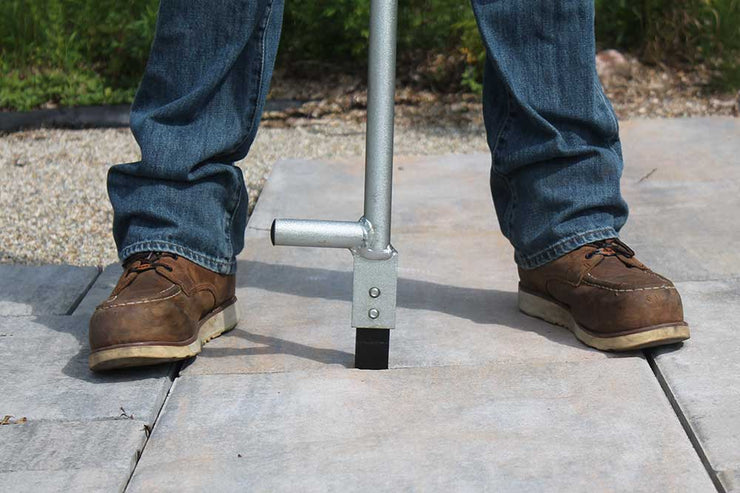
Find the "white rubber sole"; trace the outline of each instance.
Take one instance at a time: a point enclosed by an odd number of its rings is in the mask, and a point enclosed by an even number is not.
[[[609,337],[601,337],[581,328],[567,309],[555,303],[538,296],[523,291],[519,288],[518,299],[519,309],[526,314],[569,329],[582,343],[600,350],[609,351],[625,351],[675,343],[689,339],[690,335],[688,324],[666,325],[647,327],[642,331],[624,335]]]
[[[203,322],[199,330],[197,338],[191,343],[185,346],[163,345],[152,345],[130,346],[102,350],[92,353],[89,357],[89,365],[92,371],[99,371],[138,366],[145,366],[180,360],[194,356],[200,353],[204,344],[216,337],[234,328],[237,324],[239,319],[238,306],[236,302],[213,314]]]

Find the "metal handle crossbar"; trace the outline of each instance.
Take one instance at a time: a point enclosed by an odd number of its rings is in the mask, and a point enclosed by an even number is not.
[[[390,242],[393,157],[395,71],[397,27],[397,0],[371,0],[370,19],[364,205],[364,214],[357,222],[292,219],[275,219],[270,230],[273,245],[343,248],[349,248],[354,258],[352,325],[356,329],[355,367],[366,369],[383,369],[388,368],[389,330],[395,327],[397,268],[398,255]]]

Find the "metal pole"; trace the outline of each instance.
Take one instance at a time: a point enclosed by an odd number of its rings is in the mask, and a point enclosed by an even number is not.
[[[355,366],[359,369],[383,369],[388,367],[389,333],[395,326],[397,274],[398,255],[390,243],[393,151],[395,74],[397,17],[397,0],[371,0],[369,50],[368,95],[365,171],[364,214],[357,222],[290,219],[275,219],[271,229],[272,244],[279,245],[348,248],[352,253],[354,261],[352,316],[352,325],[356,330]]]
[[[371,251],[386,251],[390,245],[391,201],[393,158],[395,70],[396,60],[397,0],[371,0],[370,16],[367,121],[366,136],[366,154],[364,216],[371,224],[374,232],[367,247]]]

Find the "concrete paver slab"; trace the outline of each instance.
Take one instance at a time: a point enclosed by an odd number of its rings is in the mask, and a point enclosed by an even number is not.
[[[631,216],[622,234],[623,238],[637,251],[641,260],[674,281],[719,279],[740,276],[740,263],[734,250],[720,247],[718,242],[735,243],[740,240],[740,217],[736,212],[740,206],[740,123],[737,118],[692,118],[667,120],[635,120],[622,123],[622,137],[626,163],[621,186],[631,209]]]
[[[391,360],[391,365],[462,364],[478,361],[592,357],[569,333],[518,314],[513,307],[517,280],[511,248],[496,227],[486,179],[490,156],[480,155],[433,158],[401,158],[395,183],[393,244],[400,250],[399,318]],[[326,163],[294,161],[278,163],[251,219],[246,248],[240,258],[239,296],[245,316],[237,331],[212,343],[188,372],[284,371],[330,364],[351,365],[354,340],[349,324],[350,258],[346,251],[273,247],[267,241],[269,225],[274,217],[307,217],[353,219],[341,216],[353,200],[359,203],[362,192],[362,162]],[[722,216],[703,217],[695,212],[666,208],[668,203],[676,203],[675,190],[687,187],[696,177],[680,169],[664,189],[670,191],[670,202],[650,204],[650,197],[656,197],[654,181],[626,183],[626,191],[649,187],[642,202],[638,199],[624,237],[636,247],[641,258],[659,271],[677,280],[713,278],[740,270],[740,265],[729,252],[705,247],[710,235],[689,235],[700,226],[717,232],[728,224]],[[697,204],[709,204],[718,198],[707,190],[696,198]],[[466,219],[477,211],[489,217],[472,224]],[[686,241],[675,244],[679,227],[686,231]],[[666,209],[665,215],[647,213],[657,208]],[[677,166],[668,162],[663,164],[670,172]],[[639,153],[632,156],[639,166],[641,162]],[[406,345],[403,338],[410,337],[414,343]],[[287,195],[301,200],[282,200]],[[437,344],[437,350],[422,351]]]
[[[399,270],[397,328],[392,333],[391,367],[427,366],[461,364],[483,364],[493,361],[563,361],[605,358],[609,356],[581,345],[568,331],[521,314],[516,307],[517,278],[511,248],[498,232],[480,232],[454,238],[429,234],[399,234],[393,243],[406,254],[400,257]],[[235,330],[209,343],[201,354],[182,374],[287,371],[323,367],[327,365],[353,366],[354,332],[350,325],[352,272],[350,254],[342,250],[285,248],[271,246],[267,232],[251,230],[248,235],[245,258],[239,260],[237,291],[243,319]]]
[[[692,328],[692,338],[684,344],[680,351],[661,349],[655,350],[655,360],[661,376],[698,440],[709,462],[727,491],[740,491],[740,333],[737,328],[740,317],[740,280],[691,282],[678,283],[683,298],[686,317]]]
[[[77,421],[120,417],[123,412],[148,424],[152,423],[171,384],[170,376],[172,369],[170,365],[114,372],[107,374],[94,374],[88,368],[87,316],[67,316],[25,317],[0,317],[0,373],[3,377],[0,415],[12,415],[32,420],[72,420]]]
[[[547,362],[608,367],[621,361],[583,347],[566,331],[520,315],[515,308],[516,277],[510,248],[498,229],[488,193],[487,174],[491,159],[486,155],[398,160],[395,180],[393,244],[400,250],[398,328],[392,333],[391,368],[503,363],[530,366]],[[360,211],[362,191],[362,162],[322,164],[293,161],[277,165],[251,220],[246,249],[240,258],[239,295],[245,318],[234,332],[210,344],[201,357],[183,373],[189,378],[207,374],[299,371],[320,368],[332,372],[351,366],[354,338],[349,325],[351,262],[347,252],[272,247],[266,238],[273,217],[351,219]],[[731,249],[716,249],[716,237],[734,241],[740,226],[732,212],[740,206],[739,127],[734,120],[629,122],[623,136],[627,164],[622,186],[633,213],[623,235],[647,264],[677,281],[731,278],[740,276],[740,264]],[[737,473],[732,453],[717,456],[726,486]],[[696,362],[691,368],[709,389],[712,373]],[[723,404],[734,405],[733,395],[710,390]],[[716,425],[707,436],[713,439],[728,433]],[[287,195],[301,200],[283,200]]]
[[[648,119],[636,119],[620,122],[620,132],[625,160],[624,179],[625,184],[635,183],[649,173],[654,172],[643,182],[662,181],[689,182],[696,183],[722,181],[740,178],[740,161],[738,154],[740,131],[740,119],[731,117],[710,117],[704,118]]]
[[[132,479],[129,491],[285,491],[289,490],[318,491],[712,491],[711,482],[646,362],[640,358],[625,358],[606,361],[402,369],[374,372],[340,369],[309,372],[181,377],[177,382]]]
[[[63,265],[30,266],[22,265],[0,265],[0,316],[55,315],[65,315],[79,300],[98,275],[98,269],[94,267],[79,267]]]
[[[722,245],[740,243],[740,216],[735,211],[740,210],[740,192],[736,197],[725,201],[726,207],[720,207],[718,199],[707,200],[703,207],[663,209],[660,213],[642,213],[637,206],[620,236],[637,252],[638,258],[657,272],[676,282],[692,280],[709,280],[736,277],[740,277],[740,263],[737,252],[732,248],[727,248]]]
[[[108,297],[115,286],[122,272],[121,263],[114,263],[105,267],[78,306],[73,313],[78,314],[86,314],[91,315],[94,311],[97,305],[104,301]]]
[[[2,447],[0,458],[0,492],[28,493],[86,491],[122,491],[129,478],[138,454],[143,447],[146,437],[143,422],[136,420],[124,419],[80,422],[30,422],[0,427],[0,440]]]
[[[485,231],[498,229],[489,189],[490,156],[479,154],[420,158],[400,157],[395,160],[394,188],[393,233],[437,231],[444,235],[454,230]],[[326,162],[299,160],[280,161],[274,168],[250,219],[250,227],[268,231],[275,217],[345,220],[356,220],[362,215],[364,167],[364,161],[358,159],[344,162]],[[300,197],[300,200],[284,200],[285,197]]]
[[[287,171],[275,174],[275,165],[261,193],[248,224],[250,228],[269,230],[274,219],[280,217],[306,218],[307,213],[312,214],[312,219],[357,220],[362,213],[363,168],[361,162],[324,162],[304,160],[293,160],[288,159],[275,163]],[[331,197],[327,197],[326,192],[334,181],[342,183],[343,187],[333,187]],[[291,197],[301,197],[302,201],[284,200],[285,193],[292,193]],[[305,210],[305,203],[311,203],[311,209]]]
[[[296,161],[278,163],[249,224],[246,249],[239,259],[238,296],[245,316],[235,331],[210,343],[202,355],[183,371],[134,477],[131,491],[172,490],[354,490],[546,489],[551,490],[712,491],[712,484],[644,359],[635,354],[615,358],[583,347],[567,331],[521,315],[516,308],[516,274],[511,247],[499,232],[488,189],[488,154],[396,159],[393,244],[400,250],[398,327],[392,334],[390,371],[378,372],[351,371],[355,336],[350,326],[351,258],[346,251],[271,247],[267,238],[275,216],[356,220],[362,208],[362,161],[327,163]],[[633,211],[624,235],[644,262],[679,282],[694,335],[691,342],[656,352],[657,369],[725,490],[740,489],[738,355],[733,321],[738,320],[740,264],[731,249],[716,248],[716,237],[733,242],[740,226],[733,212],[740,204],[740,122],[730,119],[630,122],[622,126],[626,159],[623,189]],[[96,376],[87,370],[86,322],[94,307],[107,296],[121,273],[117,263],[105,269],[71,317],[27,316],[69,313],[94,276],[71,301],[50,295],[69,292],[70,276],[47,274],[38,284],[69,283],[22,299],[23,291],[0,291],[0,315],[14,315],[0,320],[0,371],[5,376],[0,413],[28,418],[28,423],[0,427],[0,438],[10,455],[0,460],[0,490],[121,489],[144,442],[144,424],[151,425],[169,387],[171,366]]]

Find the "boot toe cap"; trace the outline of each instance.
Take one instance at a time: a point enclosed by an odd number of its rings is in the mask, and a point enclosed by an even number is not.
[[[95,351],[116,346],[138,344],[155,344],[160,343],[169,344],[186,343],[195,333],[193,323],[179,307],[176,303],[168,303],[160,301],[153,301],[136,305],[114,305],[106,307],[99,307],[91,317],[89,327],[89,339],[91,350]]]

